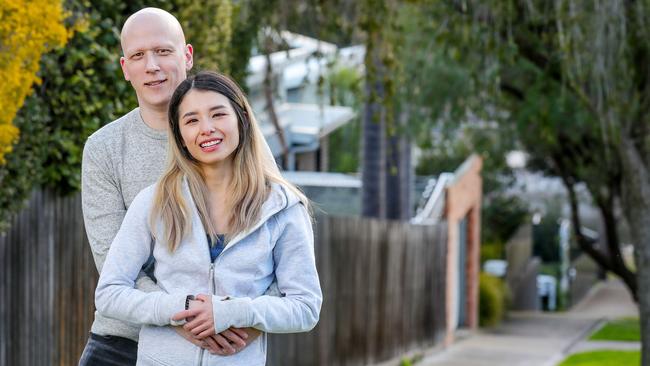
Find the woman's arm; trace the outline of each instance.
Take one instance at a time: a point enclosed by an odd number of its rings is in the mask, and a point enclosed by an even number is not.
[[[192,331],[195,335],[204,336],[213,332],[220,332],[231,327],[253,327],[266,332],[279,333],[301,332],[311,330],[318,322],[322,299],[322,294],[316,269],[313,242],[313,234],[310,217],[303,205],[298,204],[282,212],[277,219],[281,232],[274,248],[275,272],[278,287],[282,295],[281,297],[265,295],[253,299],[247,298],[226,298],[211,296],[209,301],[205,301],[194,309],[176,314],[176,320],[194,316],[197,317],[186,324],[185,328]],[[212,327],[206,327],[206,323],[213,323]],[[213,314],[207,314],[208,309],[212,310]]]
[[[129,208],[119,230],[110,247],[100,276],[95,295],[95,302],[98,311],[103,315],[137,324],[172,325],[171,317],[175,313],[184,309],[186,294],[168,294],[161,291],[146,293],[134,288],[135,282],[142,267],[149,257],[151,250],[152,238],[148,222],[148,215],[150,211],[152,192],[151,186],[138,194]]]

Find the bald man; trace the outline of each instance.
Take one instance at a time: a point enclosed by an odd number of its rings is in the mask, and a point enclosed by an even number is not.
[[[101,128],[88,138],[83,152],[82,169],[82,208],[87,235],[97,268],[100,273],[111,242],[118,231],[128,208],[135,196],[144,188],[154,183],[162,173],[165,165],[168,121],[167,110],[173,91],[186,77],[193,64],[193,47],[186,43],[181,25],[174,16],[160,9],[146,7],[129,17],[122,28],[121,37],[122,56],[120,62],[125,79],[130,82],[137,95],[138,107],[125,115]],[[137,356],[138,326],[102,316],[96,312],[90,335],[79,364],[84,365],[135,365]],[[200,341],[194,338],[179,326],[177,331],[188,340],[217,354],[228,355],[238,351],[259,334],[255,329],[245,331],[233,329]],[[147,292],[162,291],[149,276],[142,271],[134,287]]]

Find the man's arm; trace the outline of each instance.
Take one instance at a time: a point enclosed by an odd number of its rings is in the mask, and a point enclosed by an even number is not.
[[[82,205],[84,222],[88,239],[98,272],[101,273],[109,248],[120,227],[126,213],[126,209],[121,190],[116,178],[111,174],[114,170],[107,155],[107,150],[100,140],[90,137],[84,147],[82,163]],[[146,292],[161,291],[160,287],[150,278],[141,271],[136,282],[136,288]]]

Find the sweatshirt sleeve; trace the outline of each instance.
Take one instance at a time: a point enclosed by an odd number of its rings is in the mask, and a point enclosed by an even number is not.
[[[279,333],[305,332],[311,330],[318,322],[322,301],[322,294],[315,262],[313,232],[309,215],[303,204],[297,204],[281,212],[281,218],[277,218],[280,232],[273,251],[275,266],[275,276],[279,290],[283,296],[279,297],[266,294],[255,299],[245,298],[229,298],[213,297],[213,309],[216,334],[230,327],[253,327],[266,332]]]
[[[152,187],[144,190],[137,195],[127,212],[120,228],[108,251],[98,283],[95,295],[95,301],[97,309],[102,315],[137,324],[168,325],[172,324],[171,317],[176,313],[184,309],[186,294],[168,294],[162,291],[146,293],[133,287],[143,265],[149,259],[152,238],[148,222],[148,215],[150,210],[152,195]]]
[[[118,231],[126,213],[126,209],[121,190],[118,183],[110,173],[114,171],[110,165],[106,148],[102,145],[100,140],[90,137],[84,147],[82,162],[82,188],[81,192],[84,223],[90,246],[98,272],[101,273],[104,262],[111,243]],[[136,283],[137,287],[145,291],[161,291],[158,285],[142,271]]]

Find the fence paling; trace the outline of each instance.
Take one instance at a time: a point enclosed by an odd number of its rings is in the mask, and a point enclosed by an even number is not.
[[[424,226],[370,219],[318,216],[314,227],[316,258],[324,296],[320,322],[312,332],[303,334],[271,335],[268,344],[268,365],[360,365],[383,361],[414,348],[434,345],[444,339],[445,317],[446,225]],[[98,276],[84,230],[79,194],[62,198],[49,190],[33,192],[29,205],[15,217],[9,231],[0,237],[0,365],[76,365],[83,349],[94,314],[94,291]]]

